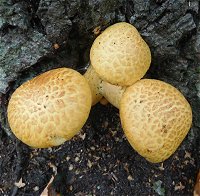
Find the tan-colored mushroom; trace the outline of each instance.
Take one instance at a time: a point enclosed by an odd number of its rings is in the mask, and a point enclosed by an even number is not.
[[[102,98],[103,97],[100,92],[100,84],[102,81],[99,77],[98,75],[92,66],[89,66],[85,74],[84,75],[84,76],[87,80],[89,84],[91,90],[92,96],[92,105],[94,105],[99,102]]]
[[[91,108],[91,92],[88,83],[84,77],[74,70],[67,68],[59,68],[44,73],[23,84],[15,90],[10,99],[8,106],[8,119],[11,129],[17,138],[29,146],[39,148],[43,148],[60,145],[67,140],[71,139],[83,126],[87,119]]]
[[[191,108],[189,104],[182,94],[174,87],[164,82],[158,80],[148,79],[142,79],[131,86],[127,88],[122,97],[120,105],[120,116],[123,129],[128,140],[132,146],[138,153],[144,157],[149,161],[154,163],[161,162],[165,160],[174,153],[187,134],[191,126],[192,122],[192,112]]]
[[[90,52],[90,56],[91,64],[101,79],[112,84],[122,86],[129,86],[131,85],[143,77],[149,68],[151,61],[151,55],[149,47],[146,43],[142,38],[136,28],[130,24],[124,22],[120,22],[113,25],[109,27],[100,35],[96,38],[91,48]]]

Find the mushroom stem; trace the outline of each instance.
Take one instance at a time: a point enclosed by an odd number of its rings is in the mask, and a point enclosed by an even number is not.
[[[114,106],[119,109],[120,104],[120,100],[121,100],[123,94],[127,87],[125,87],[114,85],[104,81],[102,81],[100,85],[101,86],[100,91],[101,94]]]
[[[92,105],[94,105],[99,102],[102,98],[104,96],[108,102],[109,102],[114,106],[119,109],[119,106],[121,98],[126,88],[126,87],[119,86],[111,84],[102,80],[98,75],[92,66],[89,66],[85,74],[84,75],[88,82],[91,89],[92,95]]]
[[[99,102],[103,96],[101,95],[100,90],[100,84],[102,81],[92,66],[89,66],[85,74],[84,75],[84,76],[88,82],[89,85],[91,90],[92,96],[92,106]]]

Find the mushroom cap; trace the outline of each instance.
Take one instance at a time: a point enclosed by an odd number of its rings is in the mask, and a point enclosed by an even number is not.
[[[119,109],[120,103],[121,98],[126,88],[124,85],[124,87],[110,84],[110,83],[103,81],[102,81],[100,85],[101,86],[100,91],[103,96],[114,106]]]
[[[89,66],[85,74],[84,75],[84,76],[87,80],[91,90],[92,96],[92,105],[94,105],[99,102],[102,98],[102,95],[100,93],[100,84],[102,81],[92,66]]]
[[[130,24],[124,22],[120,22],[113,25],[109,27],[100,35],[96,38],[91,48],[90,52],[90,56],[91,64],[101,79],[115,85],[124,86],[130,86],[135,82],[143,77],[149,68],[151,61],[151,53],[149,48],[145,41],[144,41],[135,27]]]
[[[192,112],[191,108],[189,104],[182,94],[174,87],[164,82],[158,80],[148,79],[142,79],[126,89],[121,100],[120,107],[120,116],[123,129],[128,140],[134,149],[141,155],[149,161],[154,163],[161,162],[165,160],[174,153],[187,134],[191,126],[192,122]]]
[[[8,106],[8,120],[11,129],[17,138],[29,146],[37,148],[43,148],[60,145],[67,140],[71,139],[83,126],[87,119],[91,108],[91,92],[88,83],[84,77],[74,70],[67,68],[59,68],[44,73],[26,82],[16,89],[10,99]]]

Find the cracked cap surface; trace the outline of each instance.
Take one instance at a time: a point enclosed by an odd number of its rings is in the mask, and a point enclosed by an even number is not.
[[[109,27],[100,35],[96,38],[91,48],[90,52],[90,56],[91,64],[101,79],[115,85],[124,86],[129,86],[143,77],[149,68],[151,61],[151,55],[149,47],[146,43],[142,38],[136,28],[130,24],[124,22],[120,22],[113,25]]]
[[[43,148],[60,145],[67,140],[71,139],[82,127],[88,118],[91,106],[91,92],[88,84],[85,78],[80,74],[74,70],[67,68],[59,68],[44,73],[26,82],[16,89],[10,99],[8,106],[8,119],[11,129],[18,139],[19,139],[31,147]]]
[[[173,154],[176,150],[187,134],[191,126],[192,122],[192,112],[191,108],[189,104],[182,94],[174,87],[164,82],[158,80],[148,79],[142,79],[131,86],[127,88],[121,100],[120,107],[120,116],[123,129],[128,140],[134,149],[141,155],[151,162],[155,162],[154,163],[163,161]]]

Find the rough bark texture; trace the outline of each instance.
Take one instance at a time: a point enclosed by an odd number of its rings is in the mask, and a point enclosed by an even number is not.
[[[11,195],[39,195],[42,191],[53,173],[52,164],[58,168],[58,174],[54,182],[55,189],[65,195],[165,195],[192,195],[194,183],[200,163],[200,63],[200,4],[199,0],[97,0],[4,0],[0,0],[0,7],[0,145],[0,194]],[[83,129],[85,133],[57,148],[42,150],[33,150],[18,141],[10,132],[6,117],[6,107],[10,95],[20,84],[36,75],[52,68],[65,66],[80,70],[89,62],[89,51],[92,43],[96,36],[92,31],[100,25],[101,30],[118,21],[127,21],[136,27],[151,48],[153,61],[147,76],[168,82],[180,89],[192,106],[194,119],[192,127],[187,137],[173,156],[162,164],[150,164],[137,154],[130,146],[123,135],[117,111],[111,106],[102,106],[98,105],[92,109],[89,120]],[[19,189],[13,184],[21,178],[26,185]]]

